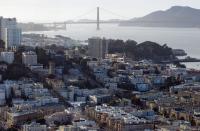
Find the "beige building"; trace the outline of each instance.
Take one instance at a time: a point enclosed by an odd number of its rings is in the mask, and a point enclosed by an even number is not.
[[[80,131],[80,128],[79,127],[75,127],[71,125],[67,125],[69,126],[61,126],[59,127],[59,131]]]
[[[86,113],[89,118],[92,119],[93,119],[98,123],[102,125],[105,125],[106,128],[110,130],[117,131],[133,131],[133,130],[137,131],[141,131],[147,129],[153,129],[154,127],[154,123],[144,122],[140,119],[133,116],[130,116],[126,118],[122,118],[129,115],[124,112],[110,107],[109,108],[103,108],[102,108],[104,112],[98,111],[100,110],[96,108],[98,107],[87,107],[86,109]],[[121,117],[119,113],[119,112],[122,113],[123,114]],[[128,118],[132,118],[134,119],[129,119],[128,121]],[[113,111],[111,110],[110,109],[115,109]],[[117,114],[114,113],[118,112]],[[110,110],[105,110],[107,109],[108,109]],[[113,113],[115,114],[112,114]]]

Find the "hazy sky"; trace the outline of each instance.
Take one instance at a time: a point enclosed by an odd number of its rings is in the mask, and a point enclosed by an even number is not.
[[[142,16],[153,11],[158,10],[163,10],[167,9],[172,6],[179,5],[185,6],[189,6],[200,9],[200,0],[0,0],[0,16],[7,17],[17,17],[18,21],[27,22],[34,21],[32,22],[63,21],[71,19],[76,19],[81,18],[79,19],[87,18],[94,19],[96,18],[95,14],[95,10],[87,15],[83,17],[78,17],[83,14],[93,9],[98,6],[102,7],[103,9],[111,11],[124,17],[119,17],[115,16],[110,13],[101,10],[101,19],[126,18],[130,18]]]

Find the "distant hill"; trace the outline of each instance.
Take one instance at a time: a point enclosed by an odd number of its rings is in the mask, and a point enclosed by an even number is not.
[[[200,27],[200,9],[195,9],[190,7],[184,6],[174,6],[169,9],[164,11],[157,11],[149,14],[145,16],[140,18],[136,18],[123,22],[120,23],[121,26],[134,26],[153,27]]]

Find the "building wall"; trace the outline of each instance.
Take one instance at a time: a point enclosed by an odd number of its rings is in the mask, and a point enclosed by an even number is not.
[[[9,64],[13,63],[14,59],[14,52],[1,52],[1,60],[7,62]]]
[[[22,63],[26,65],[36,65],[37,63],[37,56],[35,52],[26,52],[22,53]]]
[[[0,20],[0,38],[4,41],[6,45],[5,46],[6,49],[12,47],[18,47],[21,43],[21,33],[22,35],[21,31],[22,33],[21,28],[20,30],[17,26],[17,23],[16,18],[5,18],[1,17]]]
[[[91,37],[88,41],[88,52],[89,56],[94,57],[92,58],[97,58],[102,59],[100,58],[105,58],[106,53],[108,53],[108,44],[107,40],[96,37],[92,38]]]
[[[47,129],[46,125],[34,124],[30,124],[32,125],[24,125],[22,131],[47,131]]]

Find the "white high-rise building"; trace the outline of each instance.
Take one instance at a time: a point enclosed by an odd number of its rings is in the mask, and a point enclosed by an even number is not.
[[[6,49],[10,48],[14,48],[19,46],[21,43],[21,33],[22,35],[21,31],[22,33],[21,28],[20,30],[17,26],[17,22],[16,18],[6,18],[0,17],[0,39],[2,39],[5,43],[5,47]]]
[[[102,39],[98,37],[92,37],[94,38],[89,38],[88,43],[88,53],[90,57],[91,55],[91,57],[100,59],[105,58],[105,56],[108,52],[108,40]]]
[[[14,60],[14,52],[1,52],[1,60],[7,62],[8,64],[12,64]]]
[[[30,52],[23,52],[22,55],[22,63],[26,65],[37,65],[37,54],[34,52],[32,51],[28,51]]]

